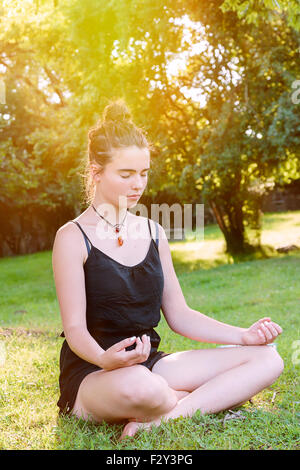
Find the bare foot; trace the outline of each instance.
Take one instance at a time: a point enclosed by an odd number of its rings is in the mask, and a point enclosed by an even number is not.
[[[131,437],[135,435],[135,434],[139,428],[142,428],[149,431],[151,430],[151,426],[152,424],[159,425],[157,420],[156,422],[152,421],[151,423],[151,418],[148,418],[150,422],[144,421],[146,422],[141,422],[136,418],[130,418],[128,423],[125,426],[121,435],[119,439],[120,441],[127,437]],[[180,391],[174,390],[176,394],[178,401],[179,401],[188,395],[189,395],[190,392],[184,391]]]
[[[150,431],[151,426],[149,423],[145,423],[134,421],[130,421],[130,422],[126,424],[121,435],[119,439],[120,441],[126,438],[126,437],[130,437],[134,436],[138,429],[142,427],[142,428],[146,430],[146,429]]]

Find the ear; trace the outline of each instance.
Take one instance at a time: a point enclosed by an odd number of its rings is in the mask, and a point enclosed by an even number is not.
[[[90,166],[90,172],[93,180],[96,184],[99,180],[100,182],[100,174],[101,168],[98,164],[94,163],[91,163]]]

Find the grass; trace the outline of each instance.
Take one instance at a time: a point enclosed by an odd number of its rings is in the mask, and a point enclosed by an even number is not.
[[[202,417],[199,411],[191,418],[178,418],[162,424],[150,433],[139,431],[135,437],[122,442],[117,441],[124,426],[106,424],[96,425],[71,417],[59,418],[56,403],[59,395],[58,380],[59,371],[58,362],[62,338],[58,337],[62,329],[52,272],[51,251],[0,259],[0,276],[1,280],[0,309],[0,379],[0,449],[101,449],[105,450],[166,449],[188,450],[201,449],[299,449],[299,389],[298,378],[300,358],[299,304],[300,253],[296,250],[284,255],[272,250],[269,258],[243,261],[233,260],[222,252],[224,245],[223,238],[217,226],[210,226],[205,229],[205,241],[200,245],[195,241],[170,242],[174,265],[183,291],[189,306],[221,321],[237,326],[246,327],[261,317],[269,316],[285,330],[276,342],[277,348],[285,363],[284,372],[274,384],[254,397],[252,401],[241,408],[245,420],[224,420],[226,412]],[[263,242],[275,248],[282,245],[293,244],[300,246],[300,211],[265,215],[262,236]],[[162,339],[160,349],[170,352],[200,348],[211,348],[217,345],[199,343],[171,332],[163,316],[157,330]]]

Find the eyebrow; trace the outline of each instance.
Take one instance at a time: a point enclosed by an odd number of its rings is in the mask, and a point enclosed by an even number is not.
[[[137,172],[135,171],[137,170],[129,169],[120,169],[117,171],[121,172],[119,171],[127,171],[133,173]],[[151,168],[146,168],[140,171],[145,171],[150,169]]]

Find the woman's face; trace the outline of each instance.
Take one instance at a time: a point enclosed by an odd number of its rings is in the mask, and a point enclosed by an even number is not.
[[[116,208],[130,208],[137,204],[147,185],[148,173],[150,166],[150,151],[146,148],[139,148],[134,146],[114,150],[114,155],[111,162],[106,165],[102,173],[94,177],[96,184],[96,192],[95,196],[97,204],[106,203],[111,204]]]

